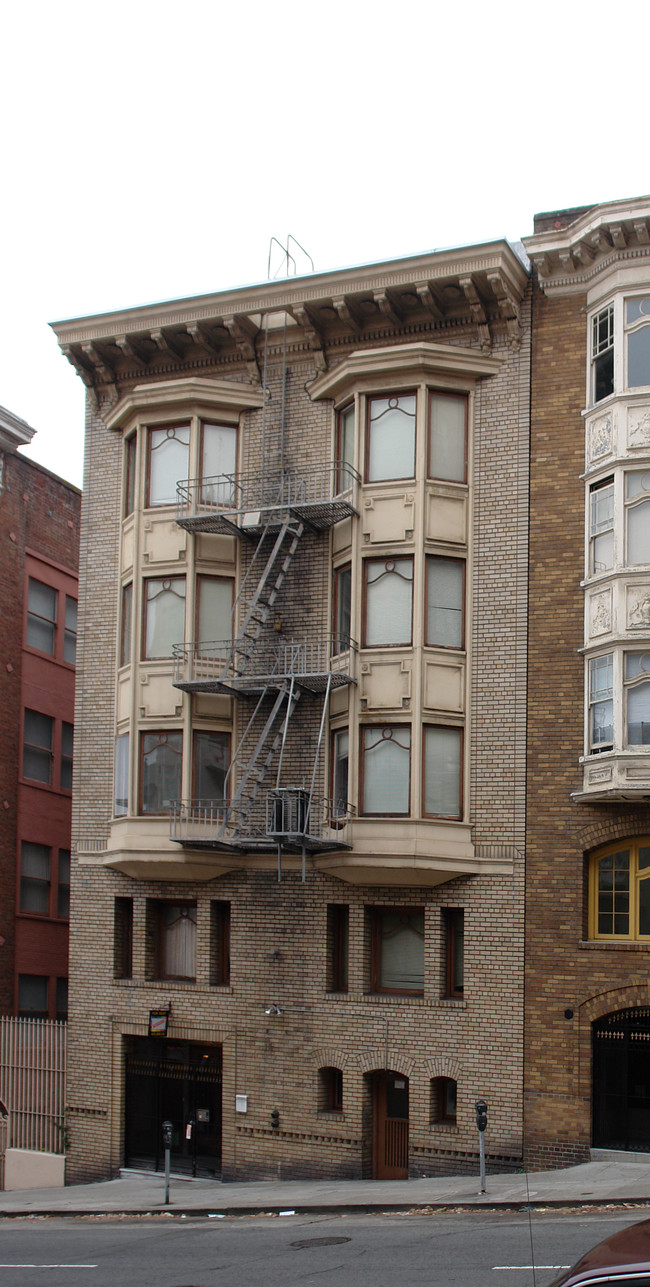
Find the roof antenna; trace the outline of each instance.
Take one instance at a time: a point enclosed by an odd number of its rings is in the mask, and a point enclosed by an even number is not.
[[[295,246],[310,263],[312,274],[315,270],[314,262],[311,256],[292,234],[288,234],[285,246],[273,235],[270,240],[267,268],[267,280],[275,280],[281,275],[286,277],[298,275],[298,268],[295,255],[291,253],[290,242]],[[271,263],[274,244],[279,249],[281,257],[275,272],[271,274]]]

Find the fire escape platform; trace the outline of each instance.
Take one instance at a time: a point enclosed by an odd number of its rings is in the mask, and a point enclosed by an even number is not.
[[[351,676],[344,672],[335,672],[329,671],[315,674],[297,672],[245,675],[223,679],[218,676],[205,678],[174,681],[174,687],[189,693],[220,693],[245,698],[257,696],[265,691],[274,692],[285,687],[293,680],[295,685],[305,691],[315,694],[325,693],[328,687],[336,688],[357,683]]]
[[[279,530],[288,515],[304,523],[314,531],[323,532],[344,519],[358,515],[358,511],[348,498],[338,497],[331,500],[263,506],[257,510],[216,508],[212,510],[202,505],[196,512],[179,514],[176,518],[177,525],[188,531],[196,533],[207,533],[236,534],[255,539],[265,530],[271,533]]]

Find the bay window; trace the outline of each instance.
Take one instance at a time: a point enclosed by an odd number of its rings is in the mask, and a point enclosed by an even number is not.
[[[370,398],[368,402],[368,417],[366,477],[368,482],[373,482],[414,477],[415,466],[416,398],[414,393]]]
[[[425,643],[432,646],[460,649],[464,647],[464,562],[460,560],[434,556],[428,556],[426,563],[426,588]]]
[[[650,653],[628,652],[624,656],[624,674],[627,746],[638,746],[650,744]]]
[[[337,492],[342,492],[352,485],[352,470],[354,466],[355,452],[355,410],[354,405],[350,405],[339,412],[337,418],[336,446]]]
[[[168,812],[171,804],[181,799],[182,731],[157,731],[141,734],[140,792],[140,812],[144,815],[159,815]]]
[[[237,461],[237,427],[231,424],[205,423],[201,424],[201,503],[216,505],[231,505],[233,501],[233,486],[232,477],[235,473]]]
[[[152,578],[144,580],[144,604],[143,659],[172,658],[174,644],[183,643],[185,635],[185,576],[164,578]]]
[[[589,569],[592,574],[596,575],[614,567],[614,479],[610,477],[591,485],[590,491],[590,546]]]
[[[364,647],[408,645],[412,642],[413,558],[368,559],[364,561],[365,601]]]
[[[349,751],[349,732],[347,728],[334,733],[332,744],[332,780],[331,784],[332,812],[334,818],[345,816],[347,811],[348,797]]]
[[[431,392],[429,396],[429,415],[428,476],[435,479],[460,482],[466,482],[467,440],[467,397],[437,392]]]
[[[634,566],[650,564],[650,471],[630,471],[625,474],[626,542],[626,562],[628,566]]]
[[[461,787],[462,771],[462,730],[454,727],[431,726],[424,729],[423,778],[423,815],[430,817],[460,819],[462,811],[461,805],[462,795]]]
[[[592,754],[613,749],[613,654],[601,656],[589,660],[589,749]]]
[[[650,297],[634,297],[626,299],[625,318],[625,325],[627,333],[627,388],[633,388],[650,384]]]
[[[334,655],[347,651],[350,646],[351,620],[351,566],[349,563],[333,571],[332,632],[333,636],[332,651]]]
[[[225,780],[229,764],[230,738],[229,733],[212,732],[194,732],[194,798],[203,801],[213,801],[219,803],[224,802]]]
[[[232,639],[232,620],[234,593],[234,582],[232,578],[201,575],[197,578],[197,641],[204,643],[213,642],[224,642]]]
[[[408,725],[390,726],[364,726],[362,731],[361,797],[363,815],[396,816],[408,815],[410,811],[410,747],[411,731]]]
[[[147,506],[176,505],[177,495],[176,488],[179,481],[188,478],[189,468],[190,425],[149,428],[148,442]]]
[[[610,304],[595,315],[592,319],[592,394],[594,402],[599,402],[614,392],[614,307]]]

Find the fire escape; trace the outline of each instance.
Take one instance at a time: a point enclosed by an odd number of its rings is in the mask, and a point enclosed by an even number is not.
[[[350,810],[347,803],[315,795],[330,695],[339,686],[353,684],[354,640],[330,634],[312,639],[286,639],[274,633],[275,605],[301,542],[307,535],[322,536],[336,523],[358,512],[352,502],[359,475],[344,463],[308,469],[299,476],[282,470],[274,474],[230,475],[179,483],[176,522],[190,533],[232,533],[253,548],[233,609],[234,628],[230,640],[186,643],[175,648],[173,685],[190,694],[226,693],[240,704],[240,737],[226,775],[223,800],[193,800],[171,806],[170,838],[186,847],[236,852],[277,850],[279,878],[283,851],[302,853],[303,879],[307,852],[349,849],[344,836]],[[299,704],[317,700],[321,703],[319,728],[313,746],[302,744],[303,764],[300,786],[284,784],[284,765],[292,719]]]

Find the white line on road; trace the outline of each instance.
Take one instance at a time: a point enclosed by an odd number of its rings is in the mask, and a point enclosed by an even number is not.
[[[566,1269],[570,1267],[569,1265],[537,1265],[528,1264],[526,1265],[499,1265],[491,1267],[494,1270],[557,1270]]]
[[[98,1268],[98,1264],[36,1264],[32,1263],[16,1264],[8,1264],[0,1263],[0,1269],[81,1269],[93,1269]]]

